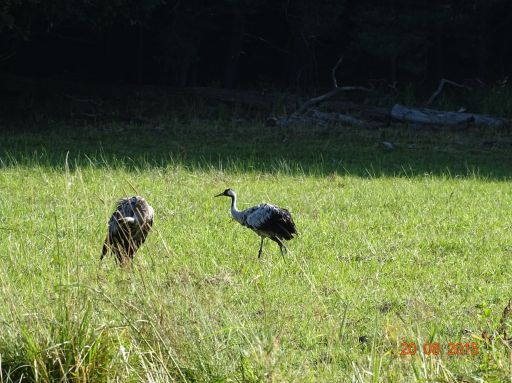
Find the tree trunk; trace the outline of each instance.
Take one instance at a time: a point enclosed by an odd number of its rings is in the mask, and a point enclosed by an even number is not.
[[[233,88],[238,78],[239,70],[239,62],[243,41],[243,36],[245,28],[245,19],[243,11],[238,5],[234,5],[232,12],[232,25],[230,43],[228,49],[225,66],[224,75],[224,88]]]
[[[444,41],[442,20],[434,20],[434,41],[435,43],[433,49],[434,49],[435,63],[435,79],[445,78],[444,71],[444,49],[443,43]]]
[[[480,19],[479,28],[480,32],[478,38],[478,71],[480,79],[484,80],[487,78],[488,72],[487,64],[488,58],[487,35],[487,28],[488,8],[487,4],[488,0],[479,0],[476,8],[479,15],[479,21]]]
[[[291,52],[292,50],[289,74],[289,84],[295,88],[298,91],[311,84],[314,80],[314,59],[313,54],[299,27],[296,27],[296,30],[291,33],[293,34]]]
[[[397,65],[398,67],[398,48],[397,48],[395,43],[393,41],[392,46],[392,52],[390,56],[389,66],[390,74],[390,83],[396,85],[397,83],[397,79],[398,75],[397,74],[398,70]],[[396,24],[396,4],[395,0],[390,0],[389,7],[390,5],[390,15],[394,15],[393,18],[394,19]]]
[[[300,33],[293,33],[292,52],[290,66],[290,72],[289,83],[297,89],[301,89],[301,78],[303,74],[304,68],[304,62],[303,58],[304,56],[304,52],[307,48],[304,43],[304,42]]]
[[[396,84],[397,82],[397,57],[394,53],[391,57],[390,62],[390,80],[391,84]]]
[[[114,60],[113,47],[114,46],[113,41],[113,34],[111,30],[104,31],[105,53],[104,62],[107,70],[106,71],[108,75],[116,80],[119,80],[118,75],[119,77],[120,71],[115,70]]]
[[[143,81],[143,26],[139,24],[138,31],[137,53],[137,83],[139,86],[142,85]]]
[[[183,60],[179,63],[179,68],[177,68],[176,75],[176,84],[181,87],[187,86],[189,82],[188,80],[189,76],[189,73],[191,65],[190,61],[185,59],[181,59]]]

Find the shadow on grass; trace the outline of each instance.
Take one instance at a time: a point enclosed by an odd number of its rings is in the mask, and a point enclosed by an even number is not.
[[[116,122],[93,122],[81,120],[50,122],[32,122],[28,125],[5,126],[0,132],[0,152],[1,166],[43,166],[63,168],[67,157],[69,166],[89,166],[135,169],[181,165],[191,169],[222,169],[226,171],[259,172],[283,172],[291,174],[309,174],[321,176],[334,173],[368,177],[392,176],[401,177],[412,177],[425,174],[467,177],[477,176],[490,179],[502,180],[512,178],[512,137],[509,130],[484,130],[475,128],[455,129],[451,128],[385,127],[376,129],[352,128],[339,126],[319,127],[269,127],[262,124],[243,121],[203,120],[195,119],[190,121],[167,121],[159,125],[140,125]]]

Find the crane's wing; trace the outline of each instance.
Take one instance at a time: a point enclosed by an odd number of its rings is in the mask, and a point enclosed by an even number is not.
[[[266,204],[262,204],[247,209],[242,212],[245,217],[245,223],[247,227],[254,229],[258,229],[270,218],[272,214],[272,210],[273,206]]]
[[[246,221],[247,226],[255,230],[262,231],[287,240],[292,239],[294,234],[296,234],[296,228],[291,215],[288,210],[279,208],[276,206],[268,204],[262,204],[252,208],[248,209],[243,213],[247,212]]]

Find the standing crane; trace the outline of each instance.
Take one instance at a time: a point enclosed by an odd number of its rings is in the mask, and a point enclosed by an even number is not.
[[[249,228],[261,237],[260,247],[259,249],[258,258],[262,257],[261,256],[264,238],[268,238],[275,242],[279,245],[282,257],[283,255],[283,247],[287,253],[287,249],[282,240],[288,240],[292,239],[294,234],[297,234],[295,225],[289,211],[270,204],[265,203],[240,211],[237,208],[237,195],[232,189],[228,188],[223,192],[214,197],[226,196],[231,198],[231,215],[237,222],[244,226]]]
[[[124,198],[119,201],[117,206],[108,223],[108,232],[104,243],[100,260],[103,259],[109,250],[117,257],[117,261],[122,264],[133,259],[135,253],[138,249],[145,241],[153,225],[154,211],[144,198],[139,196],[134,196],[130,198]]]

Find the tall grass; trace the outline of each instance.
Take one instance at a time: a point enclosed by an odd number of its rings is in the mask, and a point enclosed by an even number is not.
[[[76,131],[44,139],[38,134],[5,137],[0,176],[0,382],[165,382],[356,381],[360,382],[461,381],[503,381],[510,378],[510,348],[499,325],[510,296],[512,237],[510,209],[512,198],[507,151],[473,152],[473,142],[453,147],[449,133],[441,143],[429,144],[426,134],[418,144],[425,155],[436,145],[445,150],[428,172],[426,157],[404,148],[390,154],[378,146],[379,133],[363,132],[343,139],[334,132],[321,139],[309,132],[296,132],[288,138],[300,146],[265,158],[278,144],[248,154],[237,150],[236,131],[253,138],[266,131],[262,142],[279,134],[250,126],[239,128],[217,128],[217,134],[228,134],[236,150],[213,137],[195,143],[185,138],[172,144],[169,138],[137,138],[138,128],[130,127],[122,145],[97,132],[105,144],[96,151],[86,141],[73,144]],[[119,196],[143,194],[156,210],[155,228],[129,268],[119,268],[112,259],[98,261],[107,221]],[[292,210],[300,235],[288,244],[291,253],[283,260],[276,245],[266,242],[261,260],[257,258],[258,237],[229,219],[228,202],[211,197],[229,186],[235,189],[244,208],[265,200]],[[479,343],[478,356],[447,356],[447,342]],[[423,355],[423,343],[437,341],[444,349],[438,357]],[[415,356],[400,356],[403,340],[419,345]],[[41,142],[37,151],[22,147],[22,141]],[[189,133],[196,139],[211,127],[197,127]],[[397,142],[409,140],[402,133],[386,131]],[[359,143],[360,154],[343,141]],[[477,166],[482,155],[488,157],[482,168]],[[182,150],[165,150],[166,143]],[[217,152],[217,159],[205,154]],[[466,165],[456,162],[465,157]]]

